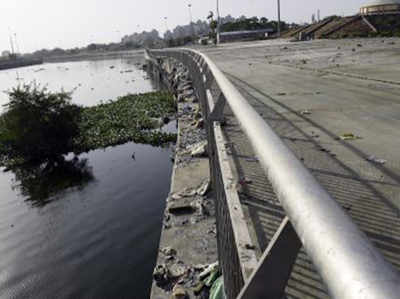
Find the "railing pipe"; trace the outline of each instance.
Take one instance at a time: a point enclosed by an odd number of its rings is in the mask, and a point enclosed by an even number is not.
[[[234,114],[251,143],[258,157],[263,168],[269,179],[280,202],[298,235],[308,255],[309,255],[328,288],[329,292],[333,298],[342,299],[398,299],[400,295],[400,275],[392,265],[385,261],[381,254],[358,228],[338,204],[316,180],[270,127],[211,60],[205,55],[195,50],[181,49],[169,51],[179,51],[198,56],[203,59],[211,72]]]

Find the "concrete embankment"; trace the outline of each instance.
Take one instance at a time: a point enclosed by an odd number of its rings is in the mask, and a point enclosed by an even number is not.
[[[42,60],[38,59],[9,59],[11,60],[6,60],[0,61],[0,70],[3,70],[17,68],[22,67],[36,65],[41,64],[44,62]]]
[[[83,53],[71,55],[65,55],[50,57],[45,57],[44,60],[45,62],[54,63],[64,62],[83,61],[107,60],[114,59],[132,59],[140,61],[144,60],[143,59],[143,50],[136,50],[134,51],[117,51],[109,52],[87,53]]]
[[[157,262],[154,272],[151,298],[207,298],[211,287],[218,276],[216,228],[214,193],[211,189],[210,176],[210,163],[207,151],[207,139],[203,116],[199,102],[193,91],[193,86],[188,73],[184,66],[170,59],[166,59],[162,62],[149,62],[149,71],[158,77],[163,79],[175,94],[178,107],[178,139],[175,151],[173,174],[170,194],[167,200]]]

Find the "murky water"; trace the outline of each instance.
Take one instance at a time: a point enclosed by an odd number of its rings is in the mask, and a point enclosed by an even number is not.
[[[87,106],[95,105],[102,100],[105,101],[130,92],[135,93],[146,92],[152,90],[151,81],[145,80],[146,76],[145,72],[139,71],[134,61],[124,60],[119,59],[117,60],[89,61],[38,65],[34,66],[3,71],[0,71],[0,106],[8,102],[8,96],[4,92],[20,84],[28,84],[32,82],[40,83],[42,85],[47,85],[50,90],[58,91],[62,88],[66,91],[70,91],[74,90],[73,97],[75,103]]]
[[[43,177],[35,170],[0,172],[0,298],[147,298],[150,290],[153,269],[156,258],[163,210],[169,189],[172,164],[169,159],[170,150],[129,143],[117,147],[94,151],[82,155],[75,161],[68,157],[67,162],[52,171],[50,177]],[[52,91],[63,87],[67,90],[77,87],[72,101],[84,105],[94,105],[100,101],[130,93],[152,91],[151,83],[144,79],[145,74],[123,60],[105,61],[65,63],[31,67],[17,70],[0,72],[0,89],[5,90],[15,86],[17,76],[28,82],[34,79],[39,83],[47,84]],[[1,94],[0,102],[5,103],[8,98]],[[174,130],[174,123],[166,129]],[[131,72],[119,73],[124,70],[134,70]],[[42,67],[46,70],[36,71]]]

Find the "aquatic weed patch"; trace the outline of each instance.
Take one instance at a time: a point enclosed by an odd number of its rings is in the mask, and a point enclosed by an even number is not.
[[[18,166],[27,162],[40,164],[57,162],[61,156],[71,152],[78,154],[101,148],[132,142],[160,146],[176,141],[178,135],[165,132],[159,129],[170,118],[175,115],[175,102],[171,93],[162,91],[140,94],[129,94],[112,101],[92,107],[80,107],[70,103],[70,93],[52,93],[43,88],[27,86],[13,91],[8,110],[0,116],[0,166],[9,167]]]
[[[90,150],[126,143],[131,141],[137,143],[150,144],[156,146],[161,146],[167,143],[176,141],[177,136],[174,134],[163,132],[155,128],[164,120],[175,114],[175,102],[173,96],[169,92],[161,91],[142,94],[131,94],[120,97],[116,100],[100,104],[96,106],[82,108],[79,126],[79,134],[74,140],[74,153],[86,152]]]

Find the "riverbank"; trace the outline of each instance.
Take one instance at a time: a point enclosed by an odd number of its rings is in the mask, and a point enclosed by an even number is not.
[[[84,61],[108,60],[115,59],[132,59],[136,60],[140,62],[144,62],[143,56],[144,50],[131,50],[129,51],[122,51],[100,52],[89,52],[85,53],[60,55],[61,56],[45,57],[43,58],[44,62],[51,63],[65,62]]]
[[[163,65],[166,77],[170,80],[178,99],[178,139],[175,151],[173,173],[170,193],[168,197],[164,216],[157,263],[153,275],[154,280],[151,295],[152,299],[171,298],[208,298],[211,287],[219,275],[216,235],[216,226],[214,193],[211,189],[210,176],[210,161],[208,155],[208,149],[206,132],[204,128],[204,120],[198,100],[194,94],[191,81],[186,70],[176,62],[170,61]]]
[[[20,58],[16,58],[18,59],[14,59],[0,60],[0,70],[4,70],[17,68],[22,67],[35,65],[39,65],[43,63],[43,60],[39,59],[34,59]]]

